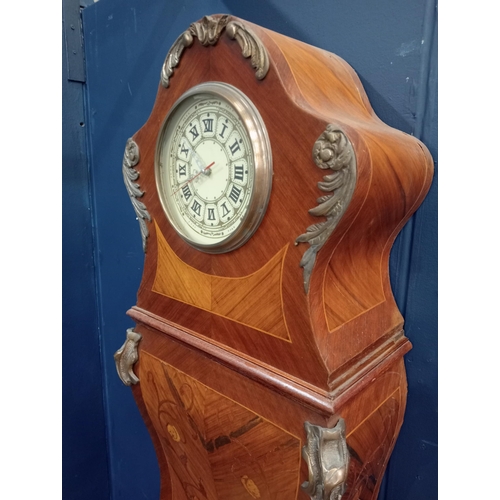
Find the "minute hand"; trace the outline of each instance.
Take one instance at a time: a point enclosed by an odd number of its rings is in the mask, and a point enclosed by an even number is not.
[[[216,162],[213,162],[207,166],[188,180],[175,191],[173,192],[173,196],[174,195],[184,187],[187,185],[195,179],[200,175],[210,169],[215,163]]]

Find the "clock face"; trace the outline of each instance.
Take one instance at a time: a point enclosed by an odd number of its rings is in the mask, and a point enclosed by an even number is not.
[[[252,102],[240,91],[234,87],[218,82],[206,82],[190,89],[174,104],[163,125],[158,138],[156,153],[156,181],[163,208],[170,222],[181,237],[197,249],[211,253],[219,253],[231,251],[245,243],[253,234],[263,218],[269,198],[272,179],[272,159],[269,139],[263,120]]]

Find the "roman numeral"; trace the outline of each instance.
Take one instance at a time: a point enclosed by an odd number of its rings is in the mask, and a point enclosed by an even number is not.
[[[238,203],[239,197],[241,193],[241,189],[236,187],[237,186],[233,185],[231,191],[229,195],[229,197],[235,204]]]
[[[187,175],[186,168],[186,164],[184,165],[179,164],[179,176],[185,176]]]
[[[223,210],[222,218],[223,217],[224,217],[231,212],[230,211],[227,207],[226,204],[226,202],[224,202],[224,204],[223,202],[221,206]]]
[[[240,146],[237,139],[235,139],[235,142],[230,146],[229,147],[232,155],[233,155],[237,152],[236,151],[240,150]]]
[[[199,202],[195,199],[194,198],[191,208],[196,215],[200,216],[201,214],[201,206]]]
[[[189,151],[189,149],[188,148],[184,148],[182,144],[181,145],[181,153],[184,153],[186,157],[187,158]]]
[[[192,141],[194,141],[199,135],[195,124],[189,131],[192,135]]]
[[[215,209],[213,208],[208,208],[208,220],[216,220],[215,215]]]
[[[220,137],[224,138],[224,135],[225,131],[228,127],[224,124],[222,124],[223,128],[220,134],[219,133]]]
[[[192,195],[192,194],[188,185],[187,185],[183,187],[182,190],[185,199],[187,202]]]
[[[204,119],[202,120],[205,128],[204,131],[204,133],[210,132],[209,133],[213,132],[213,124],[214,120],[211,118],[209,119]]]
[[[236,180],[243,181],[244,179],[244,166],[242,165],[235,165],[234,168],[234,179]]]

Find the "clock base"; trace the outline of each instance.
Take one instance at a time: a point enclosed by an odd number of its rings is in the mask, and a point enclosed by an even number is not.
[[[135,330],[143,336],[139,346],[139,359],[133,369],[141,382],[133,386],[133,393],[153,440],[160,465],[161,481],[161,500],[207,499],[214,500],[229,500],[255,498],[274,500],[321,498],[309,494],[302,485],[325,481],[320,471],[309,468],[302,449],[310,445],[305,427],[306,422],[331,430],[341,418],[345,426],[345,439],[349,459],[347,476],[343,482],[343,499],[376,499],[384,472],[402,423],[406,400],[406,377],[402,356],[374,377],[366,374],[371,380],[354,397],[346,398],[340,393],[332,402],[332,412],[325,412],[242,375],[203,352],[179,342],[147,326],[139,324]],[[320,462],[322,450],[319,445],[318,456]],[[341,401],[341,406],[336,407],[336,401]],[[316,489],[324,487],[316,483]]]

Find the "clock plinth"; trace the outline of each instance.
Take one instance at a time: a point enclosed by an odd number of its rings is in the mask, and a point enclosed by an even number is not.
[[[140,222],[146,258],[137,303],[128,313],[136,323],[138,361],[126,370],[140,380],[131,387],[154,441],[161,468],[163,499],[314,498],[376,499],[383,473],[403,421],[406,398],[406,381],[403,356],[411,347],[403,332],[403,321],[392,296],[388,271],[389,252],[396,235],[423,200],[431,183],[433,164],[428,151],[417,139],[387,126],[375,116],[357,76],[345,61],[329,53],[230,16],[211,16],[196,22],[178,38],[165,60],[156,102],[147,123],[129,140],[123,162],[124,177]],[[265,131],[272,153],[272,181],[267,203],[238,211],[245,192],[253,199],[269,188],[244,183],[261,145],[259,134]],[[232,102],[232,115],[197,92],[211,83],[236,89],[258,112],[260,122],[250,126],[237,99]],[[238,217],[237,227],[250,231],[239,246],[227,245],[223,234],[216,253],[191,243],[182,232],[184,222],[201,242],[224,229],[231,216]],[[200,100],[189,102],[173,133],[162,134],[164,120],[187,92]],[[223,142],[230,127],[239,133],[234,142]],[[163,143],[171,157],[158,155]],[[238,146],[246,154],[232,158]],[[211,162],[219,166],[210,179]],[[159,164],[170,164],[168,174]],[[190,185],[190,197],[181,190]],[[200,148],[203,139],[212,142]]]

